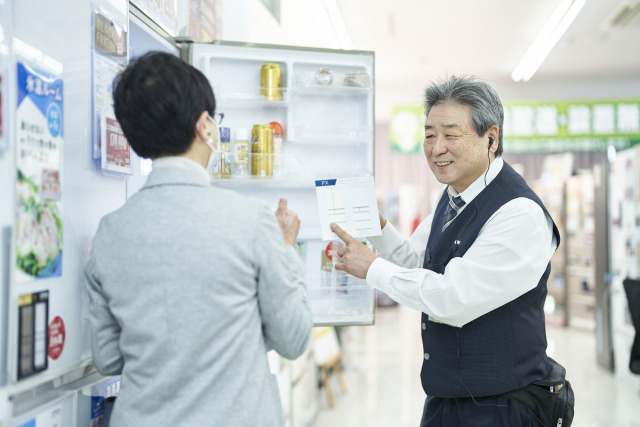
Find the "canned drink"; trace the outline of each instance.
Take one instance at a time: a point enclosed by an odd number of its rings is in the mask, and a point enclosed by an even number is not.
[[[252,130],[251,147],[251,175],[259,178],[270,177],[273,175],[273,161],[272,157],[273,149],[273,127],[269,124],[259,124],[253,126]]]
[[[262,66],[261,71],[261,77],[260,81],[261,87],[261,95],[265,96],[267,100],[277,101],[282,99],[282,70],[279,64],[267,63]]]

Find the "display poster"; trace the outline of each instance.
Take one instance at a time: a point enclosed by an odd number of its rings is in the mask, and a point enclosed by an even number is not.
[[[106,398],[113,397],[118,397],[121,386],[121,375],[116,375],[111,377],[92,387],[91,392],[91,396],[98,396]]]
[[[35,293],[19,295],[18,301],[18,379],[22,379],[47,369],[48,365],[47,353],[48,343],[47,325],[49,309],[49,291],[43,291]]]
[[[94,49],[109,57],[118,59],[123,57],[125,63],[128,56],[128,34],[126,29],[119,25],[112,19],[99,11],[94,11]]]
[[[90,411],[91,417],[89,427],[103,427],[105,424],[104,416],[105,412],[104,404],[105,398],[101,396],[91,396]]]
[[[93,59],[93,98],[95,126],[96,133],[93,142],[93,158],[98,160],[101,156],[101,142],[103,125],[106,120],[106,115],[114,117],[113,107],[112,88],[113,80],[116,76],[125,67],[119,63],[96,53]]]
[[[118,121],[114,118],[107,115],[103,115],[101,122],[101,139],[103,142],[101,148],[101,161],[102,169],[106,171],[122,173],[132,175],[133,173],[131,154],[131,149]]]
[[[48,356],[53,360],[57,360],[62,353],[64,348],[66,335],[64,322],[60,316],[56,316],[51,322],[48,327]]]
[[[24,423],[19,425],[18,427],[62,427],[62,405],[58,405],[47,409],[38,414],[37,416]]]
[[[63,135],[63,80],[19,62],[17,62],[17,78],[18,94],[16,115],[17,199],[16,253],[17,281],[27,281],[34,278],[43,278],[61,276],[62,270],[63,228],[61,170]]]
[[[164,0],[160,1],[156,0],[132,0],[131,2],[170,35],[173,37],[177,36],[177,17],[178,11],[177,0]]]
[[[128,60],[128,37],[126,29],[119,27],[116,22],[99,11],[94,11],[94,43],[92,68],[93,84],[93,145],[92,150],[94,159],[100,159],[100,167],[105,171],[132,175],[133,173],[130,147],[115,117],[113,106],[113,82],[119,72],[123,70]]]
[[[220,15],[219,11],[221,7],[219,0],[189,0],[189,36],[197,42],[210,42],[220,38],[221,34],[221,28]]]

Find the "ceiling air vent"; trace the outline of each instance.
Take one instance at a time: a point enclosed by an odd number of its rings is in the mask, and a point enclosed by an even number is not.
[[[603,22],[605,29],[640,28],[640,1],[624,1],[615,8],[613,13]]]

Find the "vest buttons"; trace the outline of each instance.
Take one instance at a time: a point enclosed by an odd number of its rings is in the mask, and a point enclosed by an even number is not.
[[[424,356],[425,360],[429,360],[430,356],[428,353],[424,353]]]
[[[426,330],[426,323],[422,323],[422,330]]]

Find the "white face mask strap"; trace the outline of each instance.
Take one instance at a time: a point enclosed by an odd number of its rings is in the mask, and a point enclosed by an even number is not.
[[[212,151],[216,151],[218,150],[214,147],[216,146],[219,147],[220,137],[219,128],[217,123],[215,119],[208,114],[207,113],[207,118],[214,126],[214,132],[213,137],[209,138],[205,141]],[[214,145],[215,142],[215,146]]]

